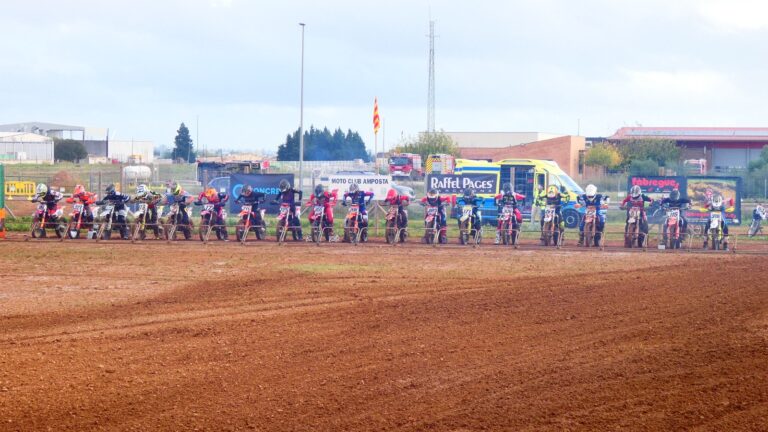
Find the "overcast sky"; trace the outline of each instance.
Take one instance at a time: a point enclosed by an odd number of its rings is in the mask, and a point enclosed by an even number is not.
[[[528,131],[605,136],[624,126],[768,126],[768,2],[753,0],[664,0],[396,1],[96,0],[3,0],[0,36],[0,123],[39,121],[109,128],[114,139],[151,139],[158,145],[170,144],[181,121],[187,123],[194,139],[199,115],[199,142],[208,148],[260,149],[273,152],[299,124],[301,37],[299,22],[305,22],[305,126],[351,129],[359,132],[373,150],[372,114],[374,97],[378,97],[384,129],[378,136],[390,146],[427,128],[429,17],[436,22],[436,128],[448,131]]]

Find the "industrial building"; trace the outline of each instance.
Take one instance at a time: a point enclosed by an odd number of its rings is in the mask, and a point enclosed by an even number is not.
[[[54,143],[52,138],[46,136],[33,133],[19,132],[0,132],[0,162],[5,164],[12,163],[48,163],[52,164],[54,161]]]
[[[89,156],[89,160],[96,162],[107,162],[116,161],[122,163],[131,162],[152,163],[154,159],[154,142],[145,140],[118,139],[108,138],[108,129],[104,128],[79,126],[40,122],[25,122],[0,125],[0,132],[15,133],[22,133],[42,135],[51,139],[51,148],[53,147],[53,139],[73,139],[82,142]],[[51,150],[51,161],[53,158],[53,151]]]
[[[606,139],[611,142],[620,142],[629,140],[648,139],[665,139],[675,141],[682,149],[682,159],[705,159],[710,170],[717,172],[723,172],[736,169],[746,169],[750,161],[759,159],[762,148],[768,144],[768,128],[762,127],[740,127],[736,128],[718,127],[622,127],[614,134]]]

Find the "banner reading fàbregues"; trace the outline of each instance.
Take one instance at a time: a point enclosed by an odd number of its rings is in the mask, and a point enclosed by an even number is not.
[[[461,175],[449,174],[436,174],[428,175],[426,182],[427,190],[434,188],[438,190],[441,194],[462,194],[465,189],[469,188],[473,188],[477,194],[495,194],[497,190],[497,174],[484,174],[466,173]]]
[[[281,180],[285,179],[289,181],[292,186],[294,183],[294,174],[232,174],[230,177],[230,189],[228,192],[230,195],[230,203],[229,208],[230,212],[240,212],[240,204],[234,204],[235,200],[241,192],[244,185],[250,185],[255,192],[260,192],[266,194],[265,201],[260,207],[267,209],[267,213],[276,214],[279,206],[271,204],[279,190],[279,184]]]
[[[348,175],[340,174],[333,175],[322,176],[317,179],[317,183],[325,186],[328,191],[336,189],[340,199],[344,193],[348,191],[350,185],[356,183],[361,191],[374,192],[374,200],[383,200],[392,185],[392,181],[391,176],[377,175],[360,175],[352,174]]]

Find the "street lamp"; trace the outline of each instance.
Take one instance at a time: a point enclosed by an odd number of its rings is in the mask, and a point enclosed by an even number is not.
[[[303,165],[304,149],[303,126],[303,106],[304,84],[304,37],[305,23],[299,23],[302,32],[301,45],[301,82],[300,105],[300,117],[299,140],[299,191],[303,190]]]

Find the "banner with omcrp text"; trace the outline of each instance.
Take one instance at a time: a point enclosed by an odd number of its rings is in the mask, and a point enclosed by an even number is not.
[[[322,176],[318,178],[317,183],[322,184],[329,191],[336,189],[338,190],[339,198],[348,190],[350,185],[354,183],[358,184],[360,190],[374,193],[373,200],[383,200],[389,190],[392,186],[392,180],[391,176],[377,175],[367,175],[351,174],[347,175],[341,174]]]

